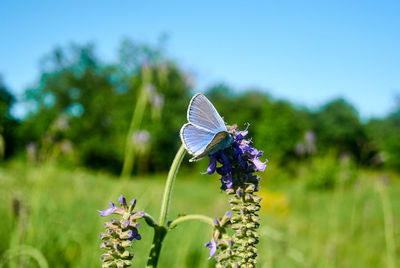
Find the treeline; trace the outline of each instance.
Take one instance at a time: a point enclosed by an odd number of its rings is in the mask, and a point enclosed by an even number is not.
[[[136,160],[134,172],[166,171],[180,143],[179,130],[186,120],[186,109],[191,96],[195,93],[190,76],[173,61],[161,53],[159,48],[124,40],[119,48],[119,60],[111,64],[100,61],[92,45],[56,49],[42,60],[41,74],[35,86],[26,90],[24,101],[28,110],[25,118],[18,120],[10,116],[10,108],[16,100],[4,84],[0,85],[0,109],[1,157],[25,157],[30,161],[37,162],[55,159],[96,169],[101,168],[117,173],[121,171],[128,139],[135,147]],[[260,90],[250,90],[235,94],[233,89],[225,85],[216,85],[206,90],[206,94],[229,124],[237,124],[242,130],[250,123],[249,129],[256,146],[263,150],[270,161],[284,165],[319,155],[334,154],[339,158],[349,158],[359,165],[400,169],[400,105],[388,117],[361,122],[356,109],[344,99],[333,100],[314,111],[300,107],[283,100],[277,100]],[[147,95],[144,113],[140,121],[140,127],[127,139],[133,114],[138,103],[140,90],[146,90]]]

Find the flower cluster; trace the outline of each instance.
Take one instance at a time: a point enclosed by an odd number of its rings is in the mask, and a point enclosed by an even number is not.
[[[128,206],[125,198],[121,195],[118,200],[122,207],[117,207],[114,203],[110,202],[110,207],[102,211],[99,211],[101,216],[108,216],[112,214],[120,215],[120,220],[112,219],[108,222],[105,223],[105,232],[100,234],[100,238],[104,241],[99,246],[107,251],[100,256],[103,263],[103,267],[129,267],[132,263],[133,254],[127,249],[132,247],[132,241],[142,239],[138,231],[139,223],[135,222],[139,219],[145,216],[145,212],[135,212],[133,211],[136,204],[136,199],[133,199]]]
[[[230,239],[215,239],[215,233],[212,240],[207,245],[210,250],[210,257],[214,255],[219,267],[255,267],[256,263],[257,251],[256,245],[258,242],[259,235],[256,230],[259,225],[260,219],[256,213],[260,208],[261,198],[253,194],[258,191],[260,178],[253,173],[265,170],[266,164],[258,159],[263,153],[250,145],[251,140],[245,140],[248,130],[240,131],[233,127],[231,131],[234,135],[233,143],[229,147],[210,155],[210,162],[207,171],[208,174],[212,174],[216,171],[221,177],[221,189],[225,191],[229,196],[228,200],[232,214],[229,220],[234,233]],[[224,222],[223,224],[224,228],[228,224]]]
[[[248,133],[247,128],[243,131],[239,131],[234,128],[231,131],[233,132],[234,136],[233,142],[230,147],[223,150],[220,150],[213,154],[209,155],[210,162],[206,172],[211,175],[216,171],[221,176],[222,190],[233,189],[245,181],[251,183],[255,183],[254,179],[258,177],[253,175],[253,172],[264,171],[267,165],[258,158],[263,155],[263,153],[250,145],[251,141],[243,139]],[[216,167],[218,162],[223,166]],[[240,175],[247,175],[244,177]]]

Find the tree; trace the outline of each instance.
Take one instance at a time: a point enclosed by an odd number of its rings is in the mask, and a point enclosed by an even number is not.
[[[385,118],[379,119],[373,119],[369,121],[366,125],[367,131],[369,137],[373,142],[373,146],[379,153],[372,159],[378,164],[385,164],[386,166],[400,170],[400,98],[398,98],[398,102],[393,112]]]
[[[0,77],[0,159],[4,157],[9,157],[16,149],[17,144],[16,139],[16,135],[15,131],[17,127],[18,123],[10,114],[10,110],[15,100],[14,96],[10,93]]]
[[[350,154],[359,162],[363,160],[363,153],[368,142],[365,130],[359,119],[358,113],[354,107],[343,99],[338,99],[330,102],[313,114],[313,129],[315,130],[317,138],[317,144],[318,148],[325,152],[329,150],[334,150],[341,154]]]

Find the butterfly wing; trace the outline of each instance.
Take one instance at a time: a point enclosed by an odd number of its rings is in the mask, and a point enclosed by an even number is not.
[[[182,141],[186,148],[188,152],[195,156],[199,155],[204,152],[213,139],[215,134],[202,128],[196,126],[191,123],[187,123],[181,128],[180,135]]]
[[[222,131],[227,131],[225,124],[223,120],[215,108],[212,104],[204,95],[200,94],[196,94],[190,102],[187,113],[187,117],[188,121],[215,134]]]
[[[231,144],[232,138],[227,131],[222,131],[215,134],[210,132],[191,123],[187,123],[181,128],[180,135],[182,142],[189,153],[193,155],[193,158],[190,159],[190,161],[194,161],[198,160],[202,158],[208,154],[213,153],[217,150],[225,148]]]
[[[231,144],[232,140],[232,138],[227,131],[223,131],[216,134],[211,141],[207,146],[203,152],[199,154],[194,156],[190,161],[195,161],[199,160],[207,155],[215,152],[219,150],[219,149],[223,149],[227,147]]]

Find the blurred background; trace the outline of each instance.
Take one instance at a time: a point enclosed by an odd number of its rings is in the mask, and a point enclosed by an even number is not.
[[[183,2],[70,1],[61,3],[52,1],[7,1],[0,4],[1,27],[0,58],[0,226],[0,267],[97,267],[101,265],[98,233],[103,230],[103,220],[96,211],[123,194],[129,199],[138,197],[138,208],[158,217],[165,178],[174,156],[180,145],[179,130],[186,121],[186,111],[190,98],[197,92],[205,93],[228,124],[244,129],[248,122],[253,145],[263,151],[269,167],[262,175],[261,192],[262,201],[259,253],[259,267],[397,267],[400,263],[400,79],[400,5],[398,1],[275,2],[256,1],[249,3],[227,1],[192,3]],[[209,162],[205,159],[195,163],[184,162],[178,176],[172,202],[171,218],[181,213],[202,213],[213,217],[222,215],[228,207],[217,176],[201,175]],[[159,267],[214,267],[213,261],[207,261],[208,251],[204,246],[212,232],[201,223],[187,223],[167,235]],[[134,267],[144,267],[152,237],[152,230],[143,225],[141,231],[143,239],[134,244]]]

